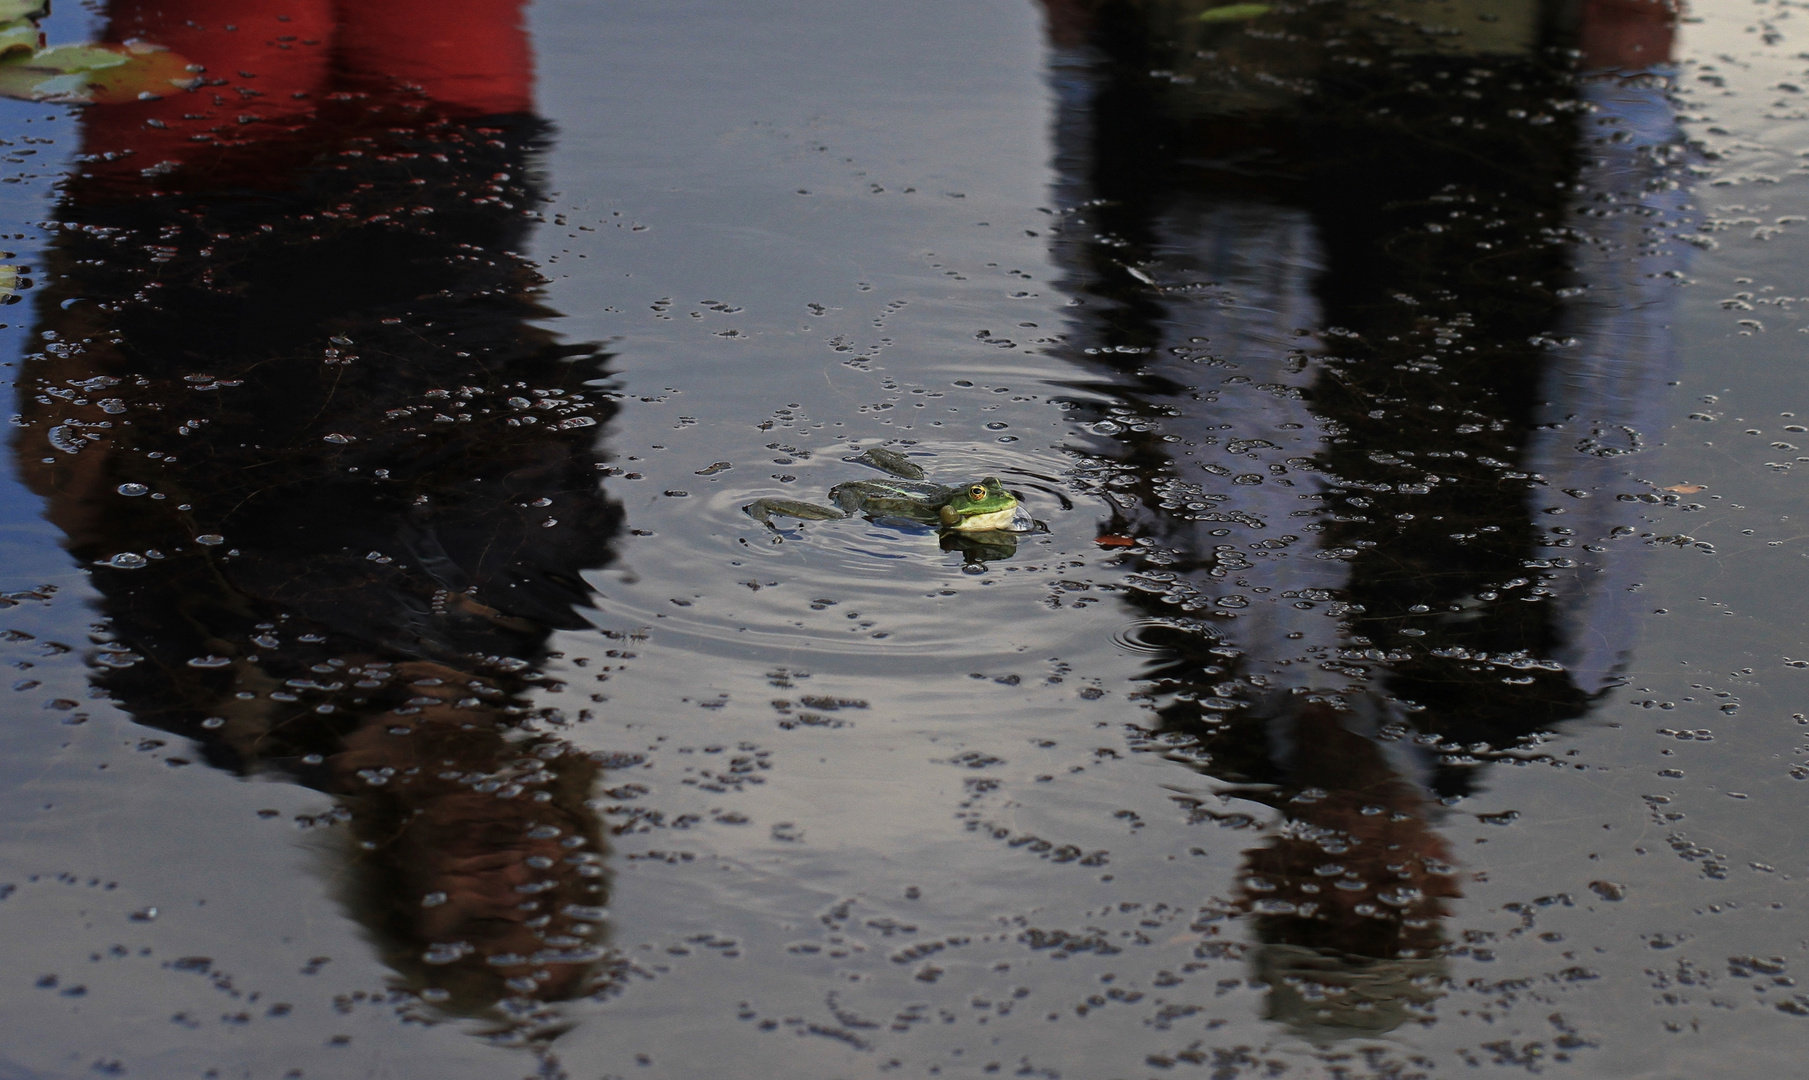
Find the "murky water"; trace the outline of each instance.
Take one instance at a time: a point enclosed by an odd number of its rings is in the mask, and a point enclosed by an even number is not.
[[[120,42],[92,72],[26,45],[0,59],[1,100],[0,237],[23,281],[0,316],[13,419],[0,537],[0,658],[13,667],[0,790],[0,1077],[1073,1077],[1795,1076],[1809,1033],[1804,896],[1809,656],[1797,600],[1809,544],[1796,484],[1809,455],[1805,341],[1809,49],[1797,4],[1380,0],[1218,5],[1202,0],[378,5],[118,1],[38,17],[49,43]],[[821,504],[874,447],[902,454],[944,485],[998,476],[1040,523],[1037,532],[963,534],[882,515],[759,523],[742,510],[761,497]]]

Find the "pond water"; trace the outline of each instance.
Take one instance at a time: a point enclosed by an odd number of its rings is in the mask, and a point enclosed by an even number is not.
[[[1809,99],[1803,4],[1622,0],[1098,0],[388,3],[362,11],[323,0],[116,0],[17,15],[55,44],[114,43],[99,69],[22,47],[0,58],[0,245],[19,273],[0,325],[12,453],[0,500],[0,659],[13,668],[0,756],[0,1077],[1095,1078],[1788,1077],[1807,1048],[1809,653],[1800,607],[1809,536],[1797,478],[1809,464]],[[996,476],[1038,523],[1028,532],[957,532],[883,513],[749,516],[759,498],[823,504],[836,484],[876,478],[877,448],[952,486]]]

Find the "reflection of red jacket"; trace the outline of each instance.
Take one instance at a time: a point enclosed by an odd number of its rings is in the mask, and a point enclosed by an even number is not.
[[[409,88],[446,115],[478,115],[529,112],[532,104],[532,58],[521,15],[525,0],[114,0],[109,6],[109,42],[140,41],[167,48],[203,68],[207,84],[189,92],[173,89],[159,100],[95,107],[88,110],[86,148],[90,154],[131,153],[120,165],[132,172],[164,163],[187,165],[211,148],[259,143],[303,125],[326,95]]]
[[[1681,6],[1680,0],[1584,0],[1580,40],[1583,70],[1641,71],[1670,62],[1677,14]]]

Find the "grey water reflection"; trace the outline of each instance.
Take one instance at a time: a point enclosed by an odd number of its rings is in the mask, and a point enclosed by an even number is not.
[[[66,185],[22,381],[26,411],[13,443],[18,466],[99,592],[97,687],[139,723],[192,741],[213,768],[300,783],[331,794],[346,838],[333,871],[347,908],[396,975],[392,987],[456,1013],[544,1024],[543,1003],[590,992],[606,974],[603,924],[609,889],[601,824],[586,800],[606,757],[577,752],[560,735],[577,717],[532,705],[554,630],[576,626],[591,594],[579,572],[609,563],[623,513],[600,489],[598,434],[614,407],[592,387],[609,357],[559,342],[542,326],[538,270],[520,255],[540,201],[536,164],[549,136],[529,97],[531,63],[518,0],[467,5],[424,37],[421,6],[113,4],[107,36],[171,49],[205,80],[196,91],[93,107],[86,116],[82,164]]]
[[[1070,328],[1093,368],[1092,431],[1082,478],[1113,507],[1106,542],[1124,546],[1161,706],[1146,746],[1180,757],[1281,815],[1274,837],[1244,852],[1236,909],[1253,919],[1252,976],[1269,985],[1268,1016],[1316,1039],[1379,1033],[1430,1015],[1456,946],[1442,925],[1461,870],[1438,826],[1446,806],[1479,787],[1489,762],[1537,760],[1544,737],[1614,687],[1636,630],[1627,592],[1642,550],[1619,542],[1637,501],[1667,498],[1631,474],[1626,458],[1657,425],[1674,362],[1667,333],[1689,247],[1671,238],[1688,214],[1684,153],[1667,96],[1673,7],[1637,0],[1271,5],[1049,1],[1063,228],[1052,250],[1082,308]]]

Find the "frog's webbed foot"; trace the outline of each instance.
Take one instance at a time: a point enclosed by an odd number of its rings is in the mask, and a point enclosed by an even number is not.
[[[923,468],[897,452],[875,447],[869,449],[854,457],[843,459],[851,462],[869,465],[896,476],[913,480],[922,480],[925,474]]]
[[[778,527],[773,520],[775,514],[804,520],[837,520],[849,516],[846,512],[830,507],[793,500],[774,498],[761,498],[743,507],[744,512],[757,521],[776,531]]]

